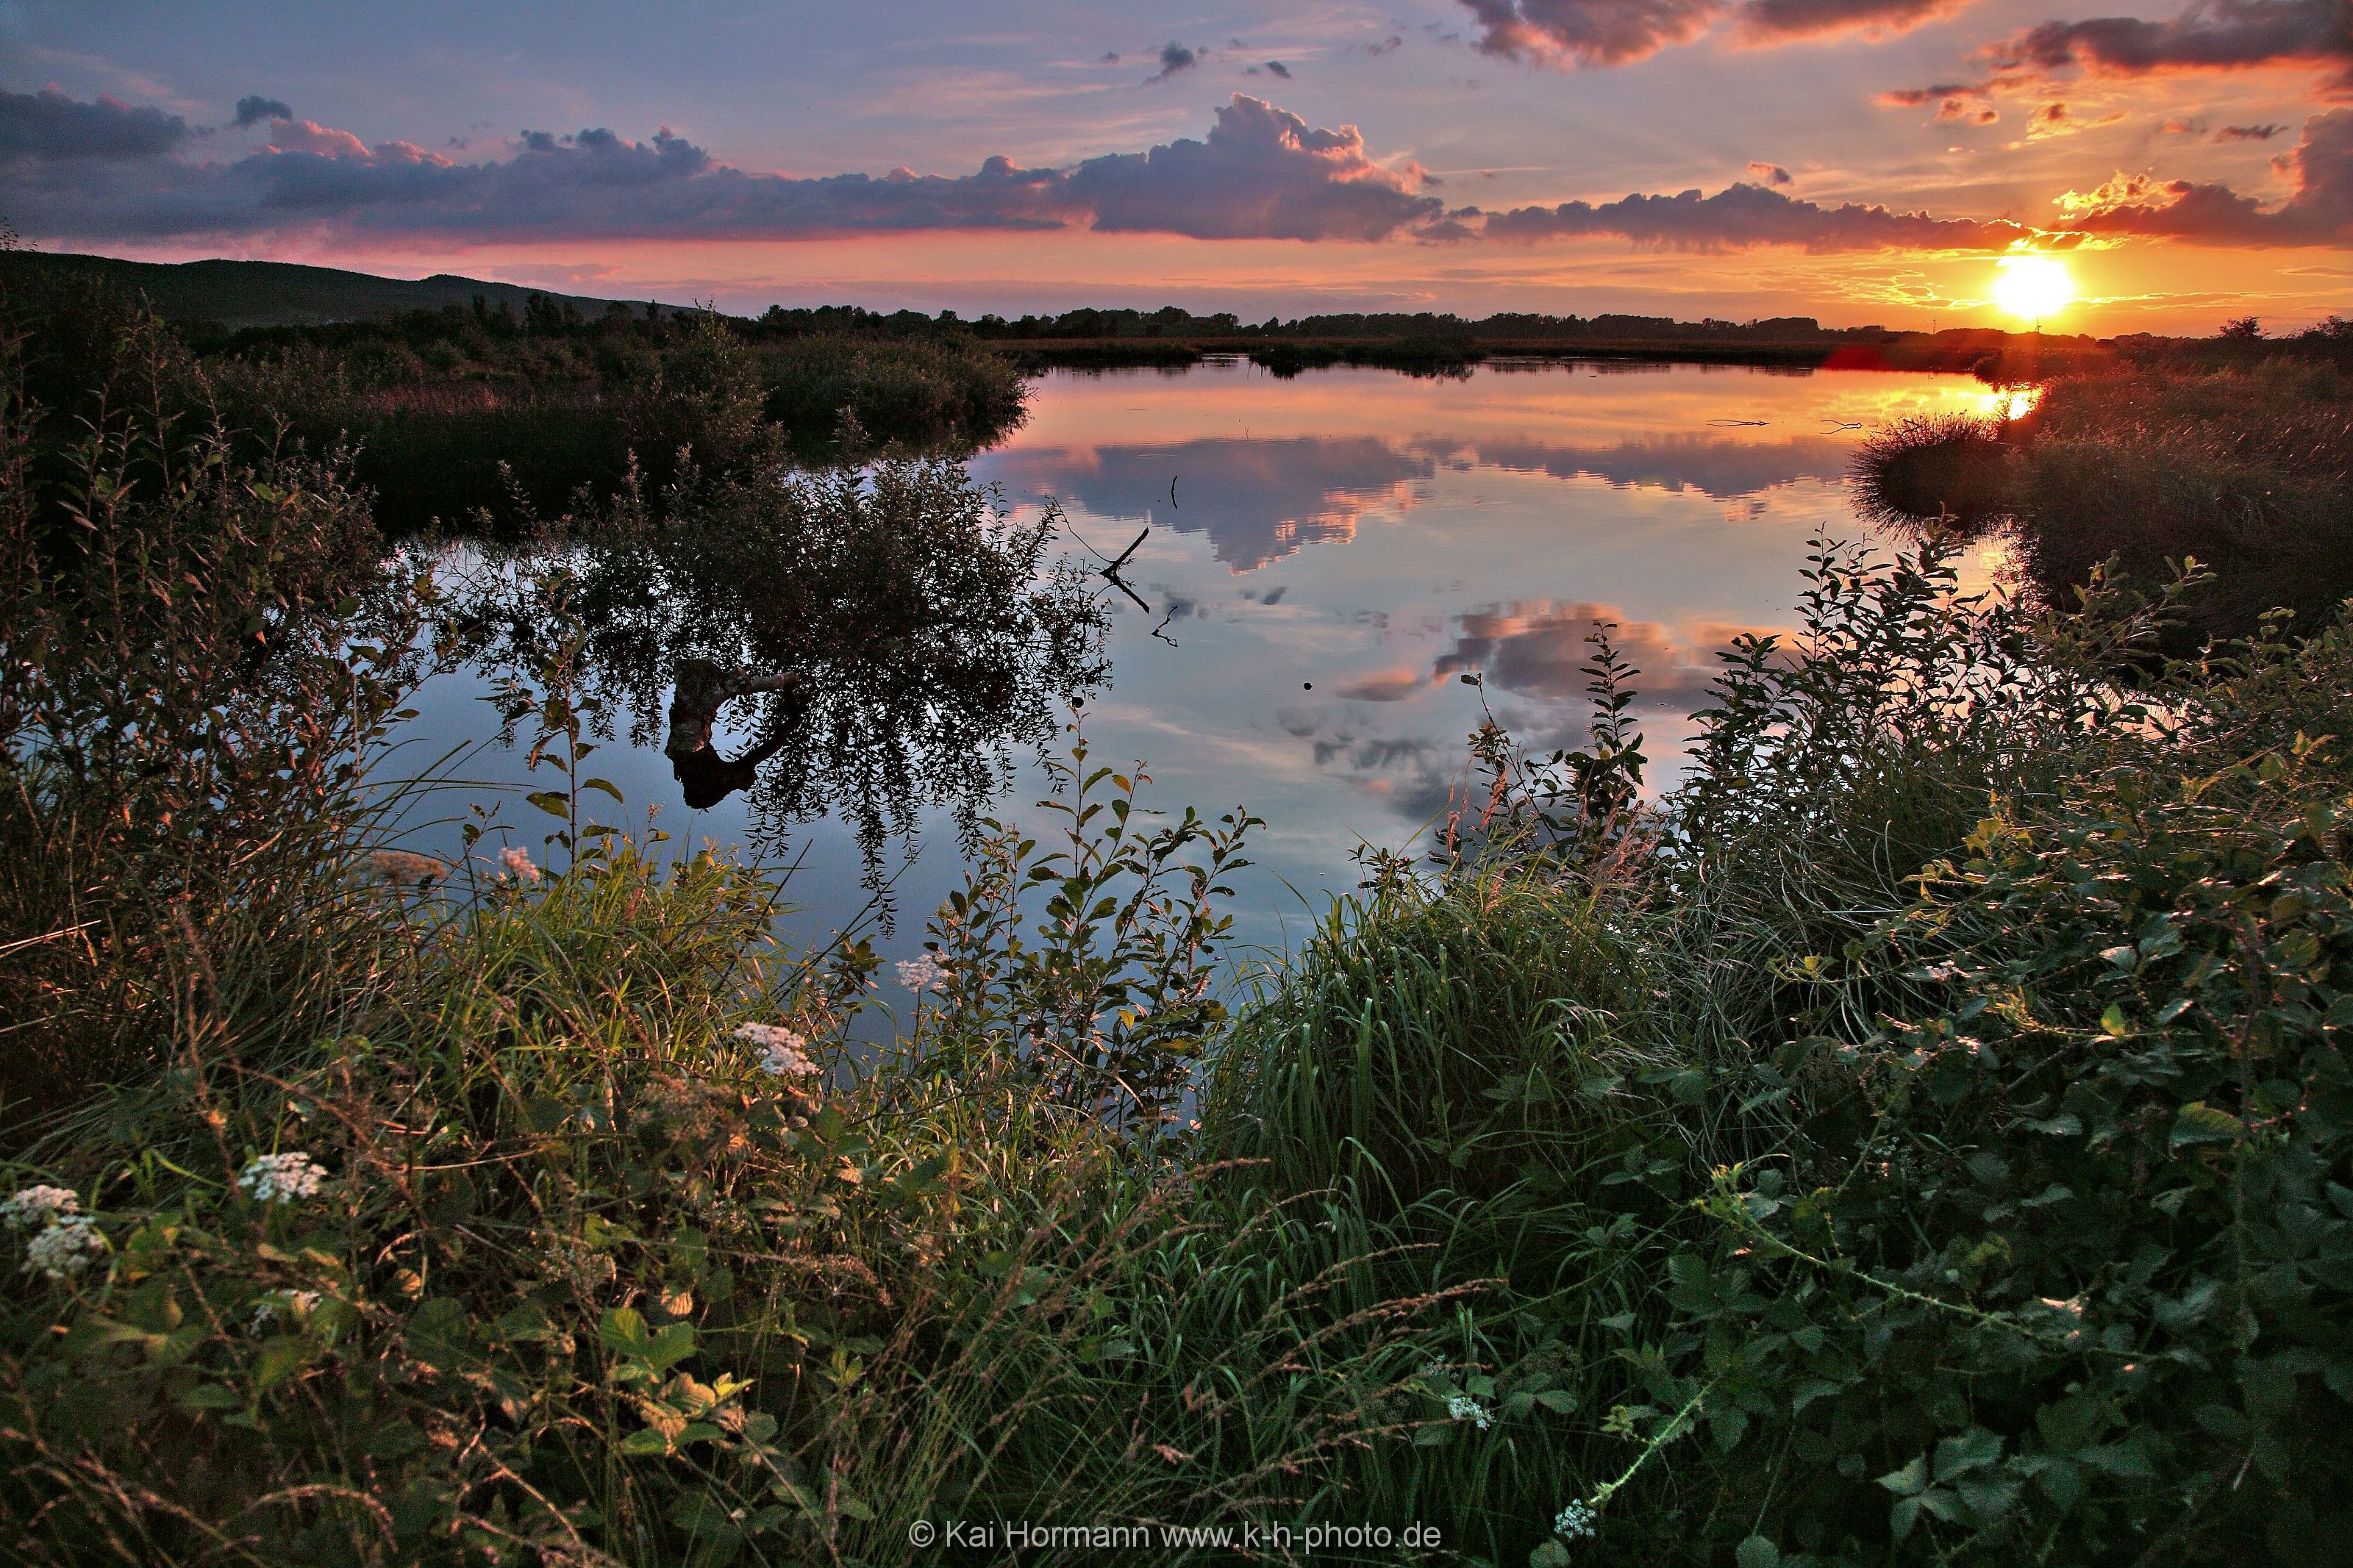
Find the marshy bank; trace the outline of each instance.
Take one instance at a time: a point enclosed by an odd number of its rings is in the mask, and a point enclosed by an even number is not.
[[[2204,636],[2247,637],[2273,608],[2294,610],[2298,629],[2326,626],[2353,586],[2353,379],[2329,361],[2276,355],[2239,364],[2166,363],[2061,376],[2043,386],[2020,418],[1957,416],[1903,421],[1874,436],[1857,462],[1866,503],[1889,519],[2011,531],[2024,577],[2047,602],[2064,605],[2076,586],[2110,558],[2146,592],[2168,581],[2177,563],[2193,557],[2215,575],[2186,599],[2169,646],[2185,652]]]
[[[1880,563],[1825,546],[1809,567],[1799,637],[1739,637],[1720,666],[1686,782],[1651,798],[1629,659],[1594,626],[1588,742],[1543,761],[1482,730],[1482,784],[1433,862],[1382,855],[1295,951],[1237,968],[1225,894],[1258,829],[1247,814],[1151,816],[1152,785],[1066,737],[1046,833],[978,823],[968,881],[934,915],[879,1056],[847,1044],[876,1014],[870,946],[777,944],[778,870],[702,853],[670,865],[603,785],[575,599],[550,575],[520,725],[542,778],[541,831],[439,860],[386,840],[381,745],[431,658],[432,576],[369,550],[365,500],[335,466],[273,458],[119,396],[79,447],[54,439],[0,338],[1,1003],[11,1045],[0,1328],[0,1500],[33,1563],[920,1563],[949,1522],[1012,1520],[1141,1529],[1147,1562],[1229,1556],[1162,1530],[1292,1529],[1266,1555],[1303,1561],[1311,1523],[1415,1535],[1430,1560],[1551,1566],[1588,1555],[1696,1564],[2314,1562],[2347,1525],[2353,1163],[2350,632],[2168,666],[2145,651],[2170,607],[2109,587],[2065,618],[1960,595],[1947,541]],[[1071,1535],[1030,1560],[1100,1561]],[[2107,679],[2126,658],[2151,665],[2136,693]]]

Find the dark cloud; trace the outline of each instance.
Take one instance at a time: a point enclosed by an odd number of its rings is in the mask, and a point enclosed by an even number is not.
[[[464,164],[402,142],[367,145],[349,132],[302,121],[273,121],[269,148],[230,163],[195,163],[159,155],[187,133],[178,120],[103,100],[87,105],[48,94],[0,101],[0,205],[29,233],[84,238],[245,234],[320,224],[355,231],[483,237],[785,237],[874,230],[1092,227],[1209,237],[1378,239],[1440,216],[1441,203],[1413,192],[1417,177],[1373,163],[1356,128],[1321,129],[1259,100],[1236,94],[1202,142],[1188,139],[1059,168],[1023,168],[999,156],[969,175],[854,174],[797,179],[730,167],[667,129],[640,143],[596,128],[564,136],[527,131],[514,157]]]
[[[1694,188],[1673,195],[1632,195],[1598,206],[1581,201],[1491,215],[1483,229],[1489,237],[1527,241],[1608,235],[1680,250],[1736,250],[1762,246],[1790,246],[1819,253],[1890,248],[2000,251],[2018,241],[2045,238],[2031,226],[2008,220],[1957,219],[1851,203],[1831,207],[1741,183],[1709,196]]]
[[[1281,60],[1269,60],[1264,63],[1264,69],[1280,79],[1287,80],[1292,79],[1293,72]]]
[[[1746,167],[1746,172],[1753,181],[1769,186],[1786,186],[1793,184],[1793,178],[1786,167],[1763,161],[1751,161]]]
[[[2337,246],[2353,243],[2353,110],[2337,110],[2306,121],[2297,147],[2273,163],[2296,187],[2292,196],[2271,210],[2220,183],[2162,182],[2145,175],[2120,176],[2091,193],[2070,193],[2061,200],[2071,215],[2070,226],[2091,234],[2158,237],[2222,247]]]
[[[1725,0],[1462,0],[1478,20],[1480,50],[1504,58],[1546,63],[1610,66],[1642,58],[1666,47],[1688,41],[1713,25],[1725,10]]]
[[[1490,54],[1541,63],[1613,66],[1638,60],[1666,47],[1691,41],[1729,16],[1740,40],[1750,45],[1767,46],[1860,32],[1875,35],[1896,34],[1955,13],[1971,0],[1746,0],[1736,5],[1733,0],[1461,0],[1479,21],[1478,47]]]
[[[1403,40],[1400,36],[1392,34],[1378,43],[1366,46],[1366,51],[1369,56],[1377,57],[1395,51],[1402,47]]]
[[[235,107],[234,124],[238,127],[248,126],[265,120],[292,120],[294,111],[284,101],[259,95],[248,95],[238,100]]]
[[[2084,131],[2118,122],[2126,118],[2123,110],[2116,110],[2105,115],[2087,119],[2074,111],[2064,101],[2053,101],[2044,105],[2029,117],[2026,131],[2027,140],[2036,141],[2073,134]]]
[[[2353,0],[2210,0],[2164,22],[2116,16],[2045,23],[1980,51],[1994,71],[2040,79],[2072,69],[2096,75],[2133,77],[2165,72],[2225,70],[2300,62],[2333,68],[2339,73],[2332,85],[2338,91],[2353,90]]]
[[[51,86],[36,94],[19,94],[0,89],[0,160],[111,161],[153,158],[173,151],[191,134],[185,119],[150,107],[133,108],[104,94],[92,102],[79,102]]]
[[[1197,52],[1172,40],[1159,50],[1160,69],[1152,77],[1145,79],[1149,82],[1164,81],[1183,71],[1197,67],[1199,58]]]
[[[1946,83],[1925,88],[1895,89],[1878,93],[1875,101],[1883,107],[1918,107],[1935,103],[1936,110],[1934,119],[1938,121],[1959,121],[1979,125],[1994,123],[2000,116],[1991,104],[1989,89],[1984,84]]]
[[[2215,132],[2212,139],[2217,142],[2267,142],[2288,129],[2286,125],[2279,123],[2265,123],[2257,125],[2226,126]]]
[[[1746,42],[1769,44],[1855,33],[1891,36],[1952,15],[1966,6],[1971,0],[1748,0],[1736,12],[1738,33]]]

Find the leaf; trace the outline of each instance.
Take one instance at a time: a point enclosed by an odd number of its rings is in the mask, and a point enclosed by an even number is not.
[[[1877,1484],[1901,1497],[1913,1498],[1926,1488],[1928,1478],[1928,1460],[1925,1455],[1916,1457],[1901,1469],[1877,1478]]]
[[[642,1315],[634,1309],[623,1307],[607,1310],[602,1315],[599,1325],[599,1340],[607,1348],[623,1354],[642,1357],[652,1348]]]
[[[1531,1568],[1562,1568],[1572,1561],[1567,1548],[1556,1539],[1548,1539],[1536,1546],[1530,1553],[1528,1561]],[[1464,676],[1465,683],[1472,683],[1472,677]]]
[[[1736,1552],[1736,1568],[1778,1568],[1781,1559],[1777,1544],[1761,1535],[1753,1534],[1739,1543]]]
[[[243,1401],[234,1390],[220,1384],[200,1384],[182,1394],[176,1402],[182,1409],[192,1411],[237,1409],[242,1405]]]
[[[596,789],[603,792],[617,802],[626,804],[623,793],[614,784],[602,777],[591,777],[581,781],[580,787],[584,789]]]
[[[2240,1120],[2200,1100],[2184,1105],[2178,1113],[2170,1136],[2170,1146],[2176,1149],[2198,1144],[2236,1142],[2244,1130]]]
[[[552,790],[532,792],[525,798],[529,804],[555,817],[568,821],[570,817],[570,802],[562,793]]]
[[[1936,1479],[1942,1482],[2000,1459],[2003,1439],[1981,1427],[1974,1427],[1962,1436],[1942,1439],[1936,1446],[1934,1468]]]
[[[681,1322],[669,1325],[655,1334],[643,1356],[657,1371],[663,1371],[694,1352],[694,1330],[691,1324]]]
[[[670,1442],[658,1429],[645,1428],[635,1433],[618,1444],[618,1451],[625,1456],[635,1457],[663,1456],[670,1451]]]

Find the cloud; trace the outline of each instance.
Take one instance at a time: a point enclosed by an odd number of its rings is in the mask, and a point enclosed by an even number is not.
[[[1068,189],[1091,211],[1097,230],[1176,232],[1199,237],[1381,238],[1440,215],[1439,199],[1412,194],[1413,176],[1389,172],[1370,161],[1357,128],[1312,129],[1299,117],[1258,99],[1236,93],[1218,113],[1206,141],[1179,140],[1136,154],[1114,154],[1084,162],[1069,174]]]
[[[1293,72],[1281,60],[1269,60],[1263,63],[1265,70],[1280,79],[1287,80],[1292,79]]]
[[[1874,100],[1882,107],[1895,108],[1936,105],[1936,121],[1961,121],[1980,125],[1993,123],[2000,117],[1990,103],[1989,89],[1984,84],[1946,83],[1923,88],[1894,89],[1879,93]]]
[[[2026,132],[2027,141],[2038,141],[2074,134],[2095,127],[2116,123],[2126,116],[2120,110],[2093,119],[2085,119],[2077,114],[2063,101],[2054,101],[2046,104],[2029,117]]]
[[[1874,37],[1892,36],[1949,16],[1964,8],[1971,0],[1748,0],[1736,13],[1737,31],[1744,42],[1768,44],[1859,33]]]
[[[20,94],[0,89],[0,161],[134,160],[160,156],[180,146],[192,134],[184,118],[149,107],[133,108],[104,94],[90,103],[74,100],[51,85],[37,94]]]
[[[1746,0],[1736,5],[1731,0],[1461,0],[1478,20],[1478,47],[1490,54],[1537,63],[1591,67],[1626,64],[1699,37],[1730,16],[1738,42],[1761,47],[1859,33],[1878,37],[1900,33],[1957,12],[1971,0]]]
[[[1786,167],[1762,161],[1751,161],[1746,166],[1746,173],[1755,182],[1769,186],[1786,186],[1793,184],[1793,178]]]
[[[2353,0],[2215,0],[2193,5],[2178,16],[2163,22],[2115,16],[2042,24],[1979,51],[1995,71],[2042,79],[2070,69],[2107,77],[2135,77],[2165,72],[2230,70],[2287,64],[2309,64],[2333,68],[2339,73],[2332,85],[2338,92],[2353,90]]]
[[[2005,249],[2020,240],[2050,240],[2033,227],[2011,221],[1947,218],[1852,203],[1829,207],[1744,183],[1706,196],[1695,188],[1672,195],[1633,195],[1598,206],[1580,201],[1495,214],[1487,218],[1484,230],[1489,237],[1526,241],[1609,235],[1678,250],[1722,251],[1788,245],[1820,253],[1889,248],[1983,251]]]
[[[2261,125],[2226,126],[2215,132],[2212,140],[2218,142],[2267,142],[2288,129],[2287,125],[2277,123],[2265,123]]]
[[[115,238],[268,233],[305,226],[465,238],[795,237],[868,231],[1084,227],[1223,237],[1376,240],[1438,219],[1443,204],[1417,191],[1417,176],[1376,164],[1354,126],[1323,130],[1258,99],[1235,94],[1206,135],[1060,167],[1025,168],[998,156],[962,177],[892,172],[797,178],[730,167],[666,128],[641,143],[597,128],[565,136],[527,131],[506,160],[461,163],[399,141],[368,146],[349,132],[304,121],[273,121],[269,147],[231,162],[192,162],[163,155],[187,134],[178,120],[111,102],[79,105],[57,94],[0,100],[0,207],[34,235]]]
[[[2284,202],[2271,209],[2220,183],[2164,182],[2147,175],[2121,175],[2090,193],[2069,192],[2058,199],[2074,228],[2092,234],[2166,237],[2217,247],[2318,246],[2353,244],[2353,110],[2337,110],[2306,121],[2297,147],[2274,163],[2296,187]]]
[[[235,107],[234,125],[240,127],[249,126],[265,120],[292,120],[294,111],[284,101],[259,95],[248,95],[238,100]]]
[[[1159,51],[1160,68],[1147,82],[1164,81],[1183,71],[1197,67],[1199,58],[1197,52],[1172,40]]]
[[[1667,47],[1687,42],[1710,27],[1725,11],[1725,0],[1462,0],[1476,18],[1480,32],[1476,47],[1489,54],[1537,63],[1614,66],[1643,58]]]
[[[2176,118],[2168,118],[2158,126],[2158,134],[2203,134],[2205,128],[2204,121],[2192,121]]]

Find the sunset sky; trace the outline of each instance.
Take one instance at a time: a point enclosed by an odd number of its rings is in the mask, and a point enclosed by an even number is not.
[[[2223,317],[2253,313],[2279,331],[2353,308],[2353,0],[2229,0],[2140,15],[2058,0],[1481,0],[1154,7],[1056,0],[868,5],[176,5],[0,2],[0,215],[30,244],[158,260],[223,255],[309,261],[412,276],[444,270],[601,295],[714,300],[729,310],[829,302],[1012,313],[1089,304],[1229,310],[1252,319],[1318,310],[1635,311],[1690,318],[1809,314],[1834,323],[2020,325],[1993,302],[2002,257],[2059,255],[2084,300],[2044,323],[2059,331],[2212,331]]]

